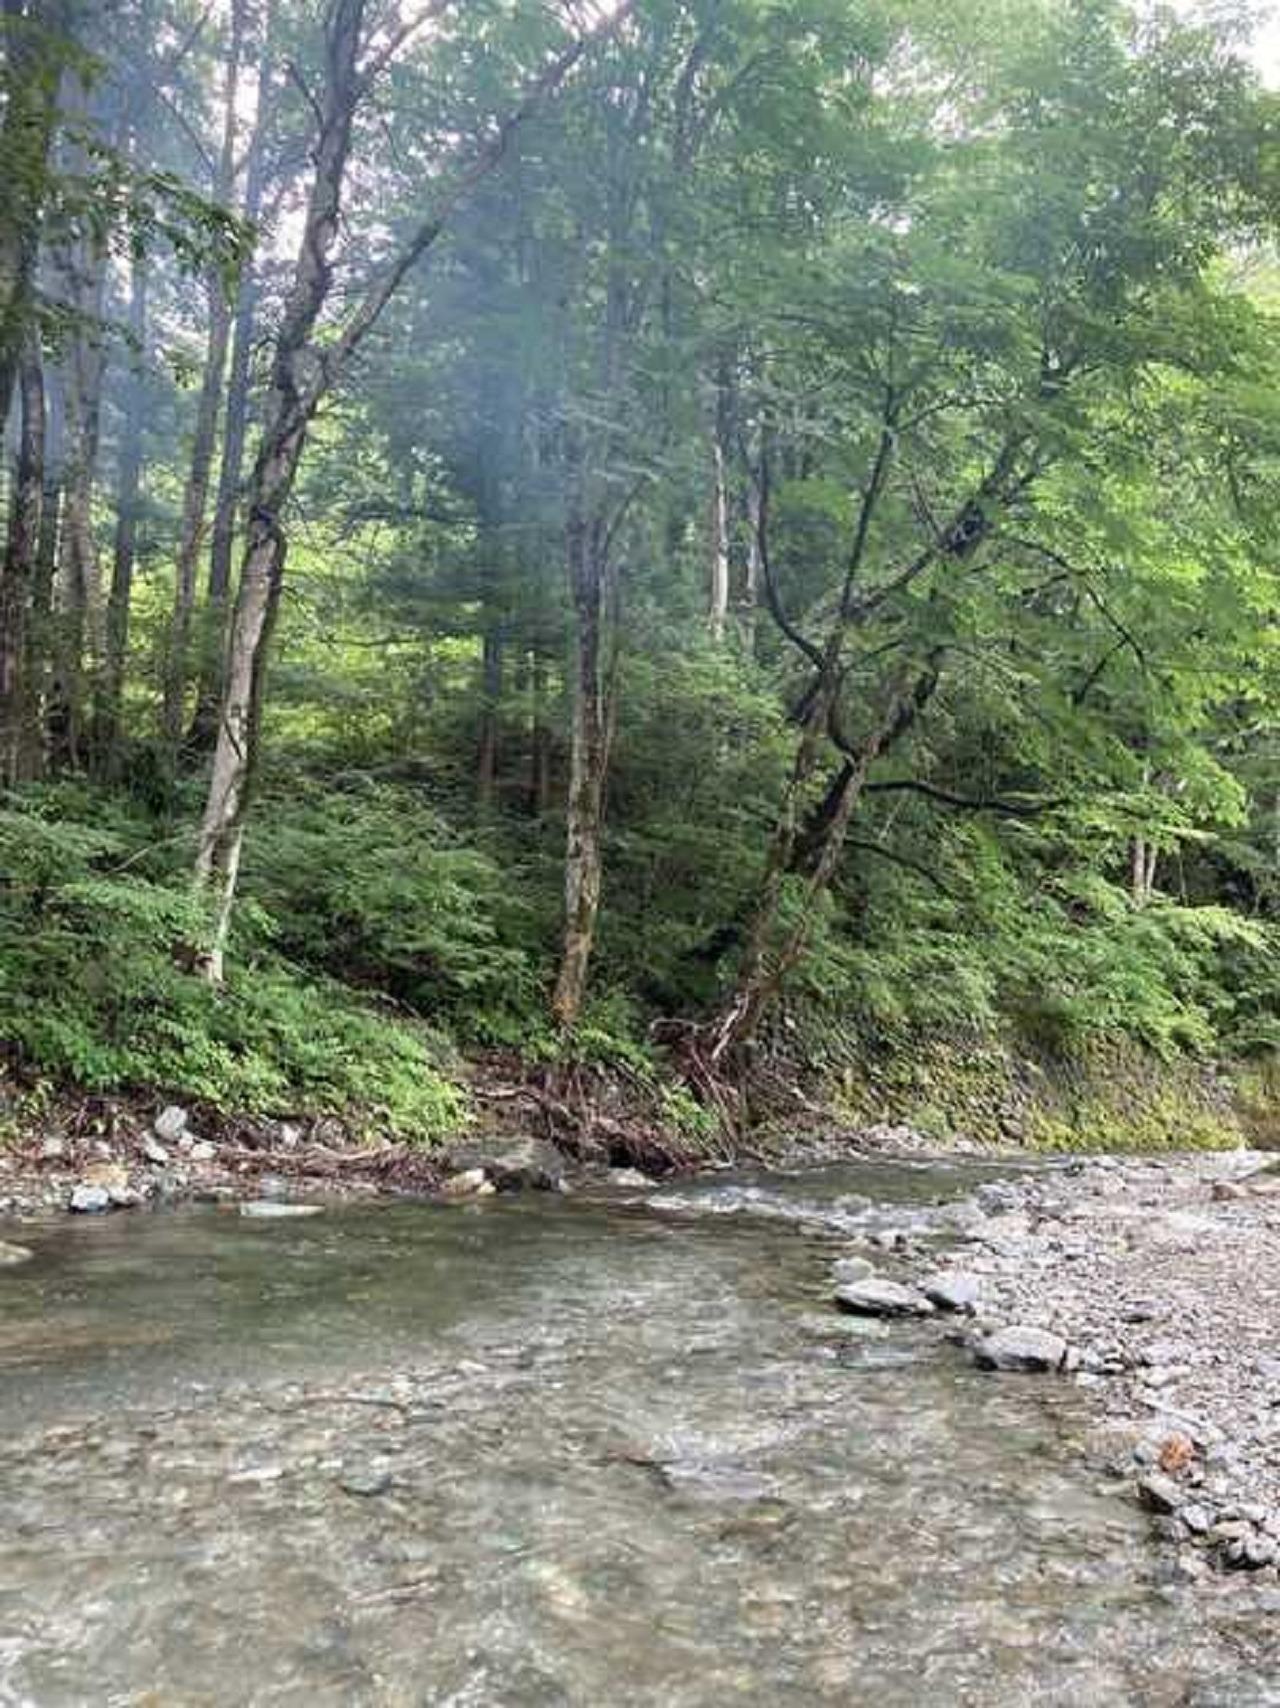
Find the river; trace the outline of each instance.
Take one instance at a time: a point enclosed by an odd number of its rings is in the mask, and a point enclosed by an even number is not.
[[[1244,1586],[1197,1587],[1174,1582],[1145,1517],[1083,1460],[1088,1400],[1065,1382],[979,1374],[932,1324],[890,1327],[839,1316],[829,1305],[831,1259],[877,1228],[944,1238],[947,1200],[981,1177],[977,1168],[867,1165],[672,1186],[646,1194],[518,1195],[458,1206],[385,1202],[331,1208],[311,1219],[254,1221],[218,1207],[45,1222],[7,1231],[37,1252],[30,1264],[0,1274],[0,1704],[191,1708],[248,1704],[711,1708],[726,1704],[1195,1705],[1280,1703],[1280,1597]]]

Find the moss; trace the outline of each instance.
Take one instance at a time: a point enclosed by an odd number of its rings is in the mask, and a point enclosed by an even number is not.
[[[1259,1070],[1250,1080],[1248,1094],[1212,1064],[1191,1057],[1171,1064],[1133,1045],[1100,1047],[1063,1053],[1049,1048],[1033,1052],[1024,1045],[933,1038],[918,1040],[912,1048],[872,1054],[856,1068],[846,1067],[835,1095],[842,1117],[855,1125],[886,1121],[910,1125],[941,1143],[961,1137],[994,1146],[1066,1151],[1222,1149],[1259,1141],[1265,1130],[1280,1147],[1280,1067],[1271,1063],[1272,1080]]]

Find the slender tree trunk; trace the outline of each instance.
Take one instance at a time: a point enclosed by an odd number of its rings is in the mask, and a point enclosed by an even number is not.
[[[106,656],[103,677],[101,724],[96,745],[105,774],[118,777],[121,766],[121,712],[128,651],[131,606],[139,520],[146,392],[145,387],[148,276],[145,257],[133,258],[128,321],[133,355],[132,370],[121,424],[117,492],[117,515],[106,623]]]
[[[742,595],[742,625],[744,649],[748,657],[755,657],[756,628],[762,573],[760,536],[761,516],[760,496],[753,481],[748,480],[746,488],[746,546]]]
[[[4,0],[2,14],[7,24],[6,49],[9,60],[6,109],[0,132],[0,160],[3,164],[4,184],[0,199],[0,426],[7,420],[19,378],[26,332],[31,319],[42,207],[46,196],[49,156],[57,119],[58,88],[71,18],[70,0]]]
[[[221,276],[211,267],[205,281],[209,331],[196,414],[191,457],[184,496],[175,585],[175,597],[165,675],[163,703],[163,739],[167,770],[175,771],[182,736],[198,564],[204,540],[206,511],[213,465],[231,325],[231,308]],[[234,197],[238,94],[246,17],[244,0],[233,0],[230,42],[224,93],[222,142],[212,188],[214,202],[227,207]]]
[[[215,906],[214,932],[205,961],[209,978],[220,981],[239,867],[245,815],[257,760],[269,640],[279,602],[286,551],[281,515],[293,488],[312,416],[319,400],[309,339],[329,292],[343,186],[359,83],[357,67],[365,0],[335,0],[327,42],[328,74],[314,172],[294,275],[275,343],[261,445],[251,474],[247,498],[248,521],[240,586],[230,632],[220,718],[195,866],[197,883],[210,894]]]
[[[544,819],[551,808],[551,734],[548,718],[548,687],[546,658],[535,644],[531,661],[531,688],[532,704],[530,738],[530,791],[529,802],[531,815],[538,820]]]
[[[567,804],[565,875],[565,922],[561,961],[553,1001],[553,1013],[561,1027],[572,1027],[580,1015],[594,942],[601,892],[605,800],[615,712],[615,697],[610,660],[613,583],[605,531],[599,521],[589,523],[579,516],[571,520],[568,532],[568,566],[576,620],[569,790]]]
[[[10,787],[23,776],[30,692],[27,668],[30,657],[30,605],[37,572],[44,487],[45,409],[42,362],[36,330],[29,327],[20,368],[20,417],[17,454],[13,475],[6,550],[0,574],[0,782]]]
[[[95,245],[73,258],[69,266],[72,301],[79,318],[67,366],[66,411],[67,448],[61,534],[59,611],[61,696],[66,718],[58,760],[77,768],[86,762],[86,715],[90,689],[103,659],[105,638],[100,559],[93,515],[105,364],[103,325],[107,253]]]
[[[1135,907],[1144,908],[1154,897],[1159,857],[1159,851],[1155,844],[1140,836],[1133,839],[1131,850],[1131,897]]]
[[[501,633],[497,622],[493,621],[485,629],[482,640],[482,704],[478,752],[477,789],[481,808],[490,809],[494,800],[499,757],[498,723],[503,681],[503,654]]]
[[[238,288],[233,323],[222,438],[222,453],[211,534],[206,604],[201,623],[199,669],[195,711],[186,741],[190,749],[201,752],[211,747],[216,733],[218,705],[221,693],[232,561],[241,494],[249,416],[251,361],[260,288],[253,257],[247,259]],[[258,71],[258,109],[248,153],[243,211],[245,220],[255,228],[261,216],[266,177],[266,143],[270,108],[268,32],[264,25],[264,47]]]
[[[716,370],[710,435],[711,469],[712,473],[708,533],[709,589],[708,625],[713,640],[719,644],[724,638],[730,603],[730,503],[727,473],[733,433],[733,392],[729,363],[722,358]]]
[[[56,369],[44,369],[38,342],[31,347],[32,360],[44,371],[37,372],[45,400],[44,464],[40,524],[25,642],[24,688],[25,692],[23,776],[42,776],[48,769],[53,708],[51,693],[56,635],[54,592],[59,550],[63,468],[63,426],[61,390]]]
[[[716,643],[723,642],[728,615],[730,595],[729,510],[725,455],[720,437],[717,431],[711,441],[712,483],[709,524],[709,560],[710,566],[709,615],[708,619],[711,636]]]

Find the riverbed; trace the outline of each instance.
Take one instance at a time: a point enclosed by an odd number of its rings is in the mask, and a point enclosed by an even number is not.
[[[505,1195],[474,1202],[335,1205],[314,1218],[252,1221],[218,1206],[35,1223],[5,1232],[35,1250],[32,1262],[0,1273],[0,1703],[47,1705],[413,1704],[699,1708],[725,1704],[1263,1704],[1280,1702],[1280,1591],[1233,1579],[1209,1586],[1181,1582],[1147,1515],[1109,1486],[1083,1450],[1092,1419],[1089,1397],[1064,1380],[1001,1378],[974,1369],[933,1323],[890,1325],[842,1316],[831,1308],[831,1262],[855,1237],[946,1244],[947,1203],[991,1171],[965,1165],[865,1164],[628,1192]]]

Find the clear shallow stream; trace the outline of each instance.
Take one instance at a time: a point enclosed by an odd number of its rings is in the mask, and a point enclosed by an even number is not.
[[[1184,1704],[1189,1708],[1280,1703],[1280,1598],[1237,1582],[1208,1590],[1171,1585],[1145,1518],[1102,1486],[1077,1452],[1090,1412],[1068,1385],[977,1374],[932,1326],[882,1328],[837,1317],[828,1304],[829,1261],[869,1226],[931,1227],[934,1200],[972,1185],[977,1171],[869,1166],[664,1189],[649,1202],[529,1195],[448,1208],[407,1204],[336,1208],[310,1220],[254,1221],[217,1209],[54,1222],[7,1232],[38,1250],[35,1262],[0,1274],[0,1705],[190,1708],[262,1703],[707,1708],[717,1705]]]

